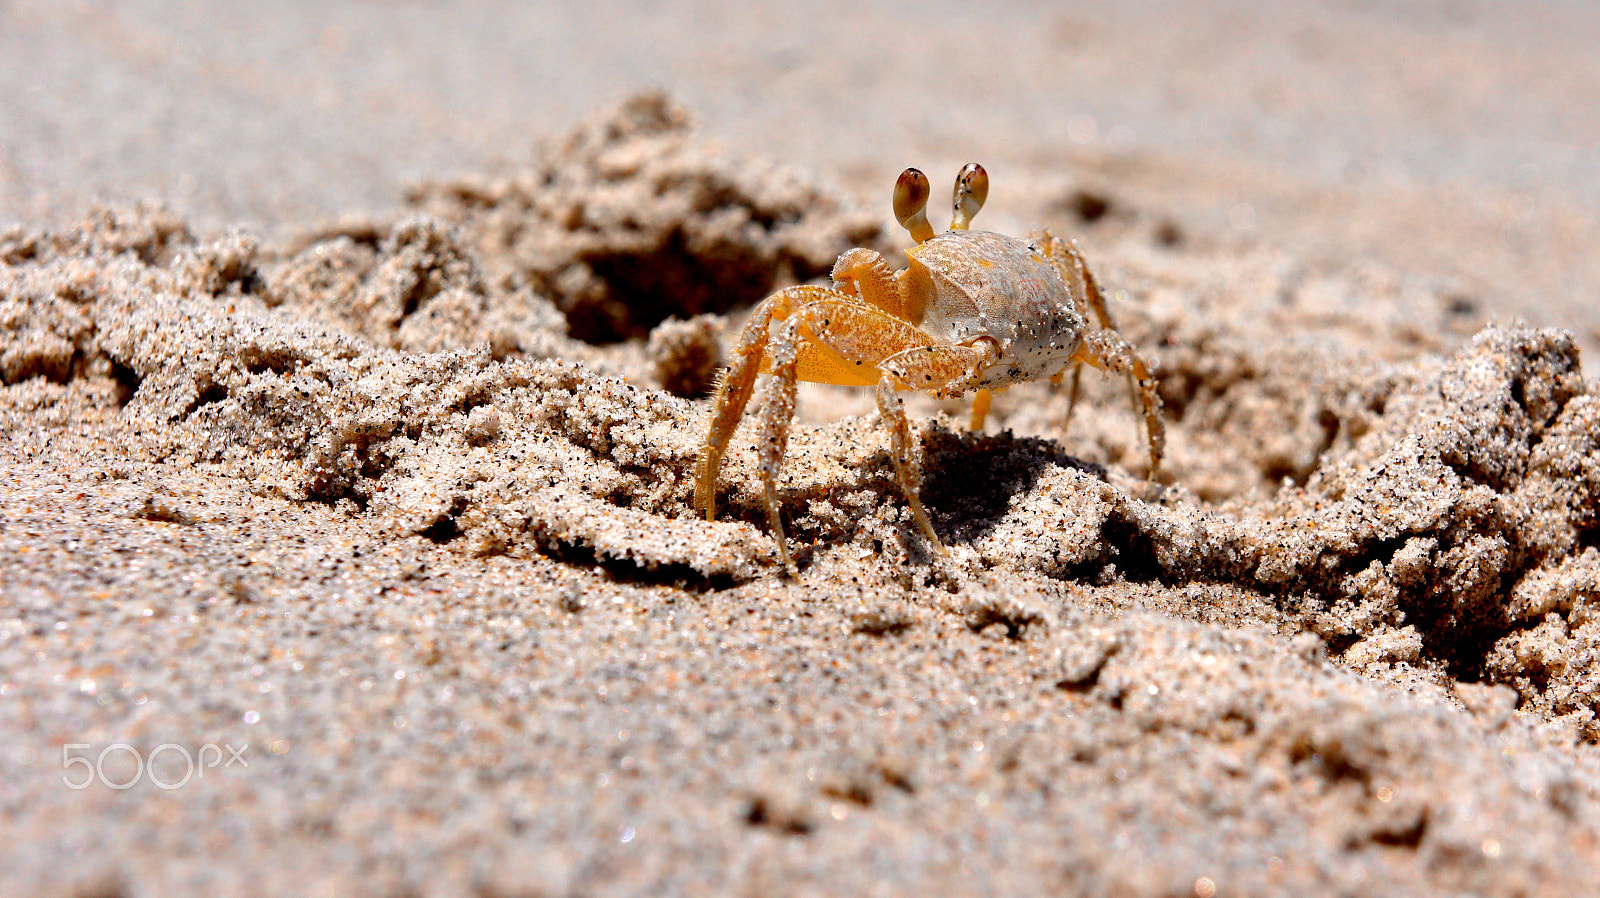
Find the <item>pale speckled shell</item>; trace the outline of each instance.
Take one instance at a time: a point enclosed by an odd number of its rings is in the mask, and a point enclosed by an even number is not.
[[[907,251],[914,274],[922,266],[935,294],[919,326],[938,341],[969,345],[978,338],[991,337],[999,344],[999,361],[980,374],[967,388],[991,387],[1048,377],[1065,369],[1080,344],[1085,325],[1074,297],[1056,265],[1025,240],[990,232],[962,230],[944,232]]]

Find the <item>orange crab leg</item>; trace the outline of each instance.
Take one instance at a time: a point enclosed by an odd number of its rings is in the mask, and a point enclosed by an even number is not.
[[[1132,346],[1115,331],[1099,330],[1084,335],[1083,342],[1074,360],[1088,363],[1098,368],[1115,371],[1127,375],[1133,394],[1134,404],[1143,410],[1150,462],[1149,479],[1154,480],[1158,474],[1165,447],[1165,429],[1160,414],[1161,401],[1157,391],[1158,383]]]
[[[770,352],[772,376],[758,448],[768,518],[785,571],[795,570],[783,530],[777,493],[777,477],[785,452],[794,412],[802,348],[819,345],[863,371],[881,372],[878,382],[880,411],[891,432],[891,455],[899,482],[915,520],[942,557],[945,551],[920,500],[920,445],[911,432],[895,390],[915,388],[945,388],[965,377],[992,351],[987,347],[941,346],[921,330],[878,310],[843,296],[816,300],[794,311],[772,338]]]
[[[758,305],[743,330],[731,364],[718,378],[709,430],[698,462],[694,503],[704,511],[708,521],[715,517],[716,484],[722,458],[750,400],[756,379],[761,370],[773,321],[785,319],[796,306],[830,292],[824,288],[798,286],[779,291]]]

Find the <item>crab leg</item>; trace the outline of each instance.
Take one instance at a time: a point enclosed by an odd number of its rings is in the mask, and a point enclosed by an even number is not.
[[[780,328],[770,350],[773,371],[763,412],[762,427],[758,443],[758,455],[764,488],[764,502],[782,566],[786,572],[793,573],[795,568],[787,546],[777,494],[777,474],[783,459],[796,406],[797,380],[796,367],[799,317],[785,322]]]
[[[935,531],[920,499],[922,449],[920,439],[912,433],[902,400],[887,378],[877,384],[876,393],[880,416],[889,430],[891,456],[900,486],[916,522],[940,557],[948,557],[948,553]]]
[[[1029,236],[1056,265],[1074,298],[1082,299],[1096,319],[1101,329],[1115,331],[1117,327],[1109,311],[1103,294],[1091,270],[1084,260],[1075,241],[1059,240],[1047,230],[1040,229]],[[1063,430],[1069,426],[1081,392],[1082,361],[1075,361],[1072,367],[1067,410],[1062,423]],[[1137,403],[1138,399],[1137,389],[1130,378],[1130,389]],[[1050,380],[1058,386],[1061,382],[1062,374],[1057,374]]]
[[[1126,353],[1129,361],[1125,371],[1132,403],[1143,410],[1151,459],[1150,478],[1156,477],[1164,450],[1164,426],[1159,415],[1160,399],[1156,392],[1156,382],[1133,347],[1121,337],[1108,309],[1104,296],[1092,271],[1084,261],[1075,241],[1055,241],[1055,249],[1069,259],[1071,268],[1082,286],[1087,303],[1097,319],[1109,345],[1100,352]],[[1075,364],[1072,373],[1067,420],[1068,424],[1080,392],[1081,365]],[[1114,350],[1109,347],[1114,343],[1119,347]]]
[[[713,413],[706,441],[699,460],[694,501],[696,506],[704,510],[707,520],[714,520],[717,479],[722,458],[749,401],[767,348],[769,333],[773,321],[786,319],[794,308],[807,302],[834,293],[823,287],[797,286],[778,291],[758,306],[744,327],[731,365],[719,377],[714,397]]]
[[[1141,408],[1145,421],[1151,466],[1148,478],[1153,480],[1157,476],[1165,445],[1165,430],[1160,414],[1160,401],[1157,382],[1132,346],[1115,331],[1101,330],[1085,334],[1075,360],[1085,362],[1096,367],[1125,374],[1133,388],[1135,405]]]
[[[825,382],[852,382],[863,371],[879,372],[879,406],[891,433],[891,452],[900,485],[919,525],[943,555],[943,548],[920,501],[920,446],[911,433],[895,390],[911,388],[905,377],[915,378],[917,387],[943,388],[967,378],[991,349],[956,346],[935,346],[927,333],[844,294],[804,304],[786,319],[772,338],[768,351],[773,375],[765,405],[758,454],[764,486],[764,502],[785,571],[795,570],[783,530],[777,493],[777,481],[795,411],[796,387],[803,369]],[[830,360],[846,369],[831,377],[823,377],[822,362]]]
[[[976,433],[982,430],[992,403],[993,392],[987,389],[978,389],[975,394],[970,415],[969,430]]]
[[[970,414],[969,429],[974,432],[981,432],[984,428],[987,416],[991,408],[994,395],[1004,391],[1007,387],[1003,384],[990,389],[979,389],[975,392]],[[1052,381],[1059,383],[1058,377]]]
[[[882,361],[879,366],[885,374],[877,389],[877,398],[881,416],[890,432],[892,458],[902,490],[918,524],[941,557],[947,557],[947,553],[935,531],[920,499],[921,471],[921,441],[912,434],[897,389],[929,389],[936,393],[959,390],[993,361],[995,349],[991,342],[983,341],[974,346],[952,345],[917,346],[904,350]],[[980,390],[980,397],[987,397],[989,392]]]
[[[1109,312],[1102,292],[1095,277],[1083,258],[1075,241],[1060,240],[1045,230],[1041,230],[1032,235],[1062,272],[1075,298],[1082,297],[1090,308],[1102,329],[1117,330],[1117,326]]]
[[[913,326],[840,290],[811,286],[796,286],[780,291],[759,305],[745,326],[732,361],[718,381],[707,438],[699,460],[694,503],[714,520],[717,480],[722,460],[752,395],[758,374],[769,367],[781,379],[786,367],[792,379],[844,385],[870,385],[879,381],[878,361],[908,348],[933,343],[932,339]],[[791,322],[798,328],[789,339],[785,365],[779,365],[778,338]]]

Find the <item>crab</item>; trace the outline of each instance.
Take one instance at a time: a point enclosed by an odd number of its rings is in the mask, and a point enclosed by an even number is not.
[[[907,250],[908,267],[894,272],[880,253],[860,247],[840,254],[832,271],[833,286],[799,285],[779,290],[757,305],[742,331],[732,363],[718,380],[710,422],[697,473],[694,502],[710,521],[715,517],[718,470],[761,372],[772,373],[757,446],[767,515],[785,573],[795,572],[781,520],[777,480],[795,412],[798,381],[874,387],[896,477],[915,521],[940,559],[948,556],[921,501],[921,445],[908,420],[900,393],[924,389],[943,399],[975,392],[971,427],[981,429],[994,391],[1022,382],[1047,378],[1058,384],[1070,368],[1073,378],[1070,405],[1077,399],[1078,374],[1083,363],[1126,375],[1136,410],[1142,411],[1150,459],[1149,478],[1156,478],[1164,446],[1164,427],[1151,368],[1116,330],[1096,281],[1075,245],[1037,229],[1028,240],[968,228],[988,195],[988,175],[974,162],[964,167],[956,179],[950,230],[936,235],[925,214],[930,185],[924,173],[909,167],[898,178],[893,195],[894,216],[918,244]],[[1086,305],[1101,325],[1091,331],[1081,310]]]

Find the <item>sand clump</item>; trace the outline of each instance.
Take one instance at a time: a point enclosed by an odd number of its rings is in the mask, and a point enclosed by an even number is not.
[[[410,201],[425,213],[452,222],[498,277],[527,284],[561,309],[572,337],[596,345],[644,337],[667,317],[687,318],[753,305],[777,287],[826,275],[844,247],[876,244],[883,236],[878,217],[861,212],[839,195],[784,171],[717,158],[693,137],[687,112],[661,94],[644,94],[575,129],[552,147],[546,162],[523,174],[495,181],[464,181],[422,185],[412,191]]]
[[[1057,426],[1065,399],[1033,387],[995,406],[1001,433],[974,434],[923,404],[927,506],[954,559],[934,566],[902,502],[875,415],[798,428],[783,475],[784,508],[803,574],[780,579],[746,432],[728,455],[719,521],[702,521],[690,506],[708,382],[729,324],[775,286],[823,275],[841,248],[883,240],[877,216],[792,174],[717,157],[694,138],[679,107],[649,95],[584,124],[527,172],[502,180],[424,184],[396,216],[317,227],[278,247],[238,232],[204,237],[159,207],[100,212],[74,229],[0,236],[0,368],[6,457],[43,495],[56,476],[101,484],[82,528],[118,507],[112,541],[156,527],[266,553],[249,509],[313,534],[305,556],[276,560],[272,589],[234,557],[195,598],[311,615],[323,560],[341,558],[340,589],[386,597],[400,617],[444,613],[419,591],[432,576],[479,603],[467,632],[511,614],[536,644],[579,639],[594,677],[613,639],[641,639],[644,674],[615,671],[615,688],[658,710],[647,723],[607,705],[597,726],[657,739],[630,757],[674,795],[709,788],[702,825],[726,846],[762,834],[811,842],[799,855],[760,842],[764,866],[728,879],[614,859],[560,830],[580,826],[585,789],[554,773],[529,786],[545,804],[490,790],[473,812],[485,853],[472,870],[385,861],[383,882],[414,887],[437,875],[484,883],[521,864],[562,881],[722,887],[789,879],[842,887],[872,880],[871,838],[897,858],[925,853],[941,831],[973,833],[976,794],[1008,810],[1011,829],[973,856],[1018,852],[1013,886],[1050,878],[1141,895],[1186,888],[1203,868],[1243,885],[1335,893],[1386,881],[1398,888],[1515,892],[1599,870],[1592,745],[1600,740],[1600,397],[1567,333],[1495,325],[1445,353],[1353,352],[1337,338],[1310,350],[1265,339],[1222,307],[1182,313],[1164,299],[1228,264],[1175,241],[1131,231],[1106,270],[1154,298],[1118,308],[1131,340],[1158,346],[1175,445],[1167,484],[1142,484],[1121,465],[1140,451],[1118,383],[1102,384],[1069,436]],[[327,792],[365,817],[317,826],[256,819],[235,862],[249,865],[310,833],[381,848],[399,843],[381,799],[343,782]],[[41,571],[6,575],[10,644],[58,658],[46,620],[70,602],[93,619],[92,600]],[[552,660],[539,648],[504,680],[478,645],[425,635],[437,684],[495,692]],[[511,698],[531,744],[593,778],[589,725],[541,717],[527,694]],[[182,852],[164,836],[96,835],[114,882],[179,882],[182,870],[128,867],[132,851]],[[509,785],[520,752],[409,766],[397,801],[450,793],[440,770],[459,761]],[[636,823],[681,851],[701,842],[641,786]],[[725,771],[682,727],[707,714],[735,715]],[[1164,861],[1134,869],[1103,834],[1107,819]],[[285,719],[284,740],[336,754],[338,737]],[[501,830],[520,813],[543,835],[537,852]],[[580,676],[540,699],[582,713]],[[39,680],[19,674],[11,702],[46,702]],[[443,829],[419,837],[417,858],[446,857]],[[519,611],[494,610],[494,589],[518,581]],[[371,710],[313,689],[333,717]],[[952,703],[968,695],[998,716],[964,716]],[[1046,832],[1078,833],[1079,848],[1038,840]],[[294,627],[296,652],[315,653],[318,638]],[[1267,839],[1258,864],[1232,848]],[[48,536],[13,510],[13,532]],[[623,820],[623,804],[601,803],[597,818]],[[205,564],[164,547],[165,565]],[[265,810],[294,817],[292,794]],[[76,454],[87,472],[52,471]],[[881,705],[907,717],[861,717]]]

